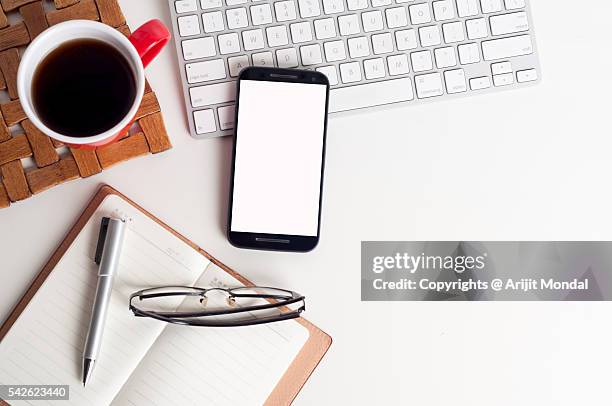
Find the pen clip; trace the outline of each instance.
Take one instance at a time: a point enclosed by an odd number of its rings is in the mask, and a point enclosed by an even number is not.
[[[97,265],[100,265],[101,260],[104,247],[110,218],[106,217],[102,217],[101,226],[98,239],[96,251],[94,260]]]

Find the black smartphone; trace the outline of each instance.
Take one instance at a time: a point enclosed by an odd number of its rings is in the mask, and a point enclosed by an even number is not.
[[[329,82],[325,75],[315,71],[272,68],[253,67],[242,70],[238,79],[235,115],[235,130],[229,202],[228,239],[235,247],[266,250],[304,252],[312,250],[319,242],[329,91]]]

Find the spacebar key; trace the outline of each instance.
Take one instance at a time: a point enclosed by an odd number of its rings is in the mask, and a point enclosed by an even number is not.
[[[362,108],[412,100],[414,99],[414,95],[410,78],[397,79],[334,89],[330,91],[329,110],[330,113]]]

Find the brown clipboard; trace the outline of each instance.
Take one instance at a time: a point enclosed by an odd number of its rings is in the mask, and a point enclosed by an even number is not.
[[[0,328],[0,343],[30,301],[88,221],[108,195],[117,195],[146,215],[201,254],[244,284],[253,285],[248,280],[219,261],[204,250],[174,230],[137,204],[116,190],[107,185],[102,185],[68,234],[46,264]],[[292,363],[267,399],[265,405],[270,406],[290,405],[306,382],[329,348],[332,342],[332,337],[302,317],[295,320],[309,330],[309,338]],[[6,404],[1,399],[0,404]]]

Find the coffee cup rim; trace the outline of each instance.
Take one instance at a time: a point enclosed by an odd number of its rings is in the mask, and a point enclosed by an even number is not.
[[[144,68],[140,56],[128,38],[114,28],[99,22],[87,20],[72,20],[57,24],[47,29],[34,39],[26,49],[21,58],[17,76],[17,89],[22,108],[30,121],[43,133],[59,141],[69,144],[83,145],[99,143],[117,135],[131,124],[140,106],[144,93]],[[120,43],[129,55],[129,64],[135,68],[136,94],[132,106],[121,121],[106,131],[86,137],[73,137],[61,134],[45,125],[39,117],[34,108],[31,92],[33,76],[27,77],[28,64],[36,63],[32,73],[36,72],[37,67],[49,53],[69,40],[62,41],[51,47],[43,56],[36,52],[38,47],[48,41],[60,32],[77,28],[87,28],[99,31],[112,37]],[[74,40],[84,38],[90,38],[104,41],[115,47],[116,45],[105,40],[104,36],[79,36],[69,39]]]

